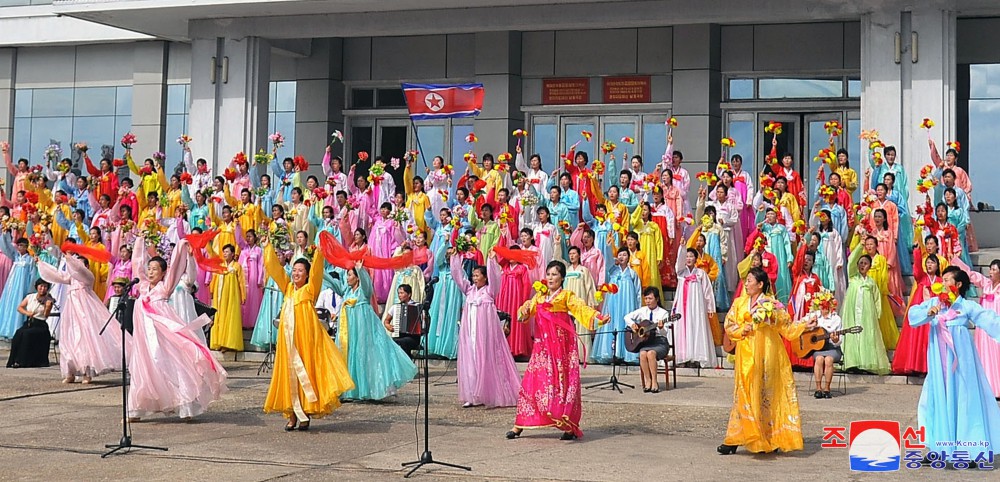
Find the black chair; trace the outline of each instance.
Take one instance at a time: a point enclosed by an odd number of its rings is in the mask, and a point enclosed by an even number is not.
[[[670,384],[670,373],[673,372],[673,387],[677,389],[677,369],[675,351],[675,333],[673,323],[669,323],[669,344],[668,355],[663,359],[664,365],[665,386],[664,391],[669,390]]]

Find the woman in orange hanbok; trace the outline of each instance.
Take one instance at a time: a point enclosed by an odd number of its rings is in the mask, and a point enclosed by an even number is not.
[[[777,450],[788,451],[801,450],[803,446],[799,408],[789,360],[781,339],[794,340],[816,325],[815,321],[792,323],[781,302],[765,294],[771,286],[767,275],[761,268],[751,268],[744,285],[746,293],[735,301],[726,318],[725,329],[729,338],[736,342],[733,404],[724,441],[716,450],[725,456],[735,453],[738,446],[743,445],[750,452],[765,453]]]

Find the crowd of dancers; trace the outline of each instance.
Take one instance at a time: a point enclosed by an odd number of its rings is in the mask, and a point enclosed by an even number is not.
[[[992,262],[988,277],[972,269],[971,179],[957,163],[960,148],[952,142],[943,159],[930,135],[928,161],[915,183],[924,201],[911,210],[908,177],[893,146],[886,146],[874,131],[862,134],[869,147],[861,176],[852,166],[847,151],[833,147],[843,129],[829,122],[830,148],[817,153],[818,174],[810,194],[791,154],[777,152],[778,122],[767,126],[775,139],[758,178],[745,171],[741,155],[723,156],[712,171],[689,174],[669,129],[666,153],[655,163],[621,153],[613,141],[605,141],[594,160],[576,144],[548,172],[539,154],[508,153],[477,156],[472,133],[462,175],[439,155],[422,168],[417,151],[387,160],[361,152],[348,169],[328,145],[321,163],[322,181],[300,155],[277,161],[281,134],[272,135],[273,150],[235,156],[219,176],[192,154],[189,137],[181,136],[185,159],[174,173],[168,173],[161,152],[136,165],[127,134],[124,159],[102,159],[95,167],[84,145],[75,145],[84,165],[76,166],[50,146],[44,166],[10,158],[8,145],[2,146],[14,186],[0,197],[3,234],[0,238],[0,338],[17,338],[9,365],[32,366],[32,341],[54,335],[60,342],[62,375],[68,384],[120,369],[121,335],[99,329],[120,296],[135,295],[135,330],[125,341],[132,378],[129,417],[140,418],[159,411],[194,417],[225,391],[226,373],[210,351],[244,351],[244,329],[255,347],[275,350],[274,370],[264,409],[288,417],[287,430],[307,430],[311,419],[329,415],[344,400],[378,400],[391,395],[417,375],[411,358],[424,340],[429,355],[458,360],[459,399],[465,406],[518,407],[510,439],[526,428],[556,427],[567,440],[580,437],[580,362],[640,364],[644,392],[659,392],[655,366],[672,350],[676,362],[712,367],[727,350],[735,356],[736,393],[723,454],[742,444],[753,452],[801,449],[802,441],[791,367],[815,370],[816,398],[829,398],[833,367],[875,374],[927,375],[919,411],[935,440],[972,436],[1000,442],[1000,414],[992,397],[1000,397],[1000,304],[993,298],[1000,283],[1000,261]],[[826,345],[806,359],[795,356],[791,346],[805,330],[819,327],[833,333]],[[975,400],[984,425],[961,423],[955,433],[956,388]],[[635,350],[626,349],[625,334],[648,324],[653,334]],[[423,339],[402,318],[426,310],[430,321]],[[513,362],[529,359],[522,377]],[[201,313],[199,306],[215,309],[213,320]],[[331,313],[331,323],[320,322],[321,311]]]

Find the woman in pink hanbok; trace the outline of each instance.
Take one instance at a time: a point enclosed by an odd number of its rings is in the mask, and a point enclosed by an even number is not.
[[[111,237],[111,247],[110,245],[111,260],[109,266],[108,280],[113,280],[119,278],[123,278],[128,280],[132,280],[132,248],[126,244],[123,244],[120,229],[115,229]],[[114,294],[114,290],[108,288],[103,301],[106,304]]]
[[[504,260],[500,262],[501,270],[498,281],[499,291],[495,299],[496,308],[508,314],[513,318],[517,311],[531,296],[531,283],[537,279],[527,265],[521,263]],[[507,338],[510,353],[515,357],[527,357],[531,355],[533,344],[531,322],[512,323]],[[522,233],[522,239],[527,237],[530,244],[530,234]],[[520,249],[531,249],[521,247]]]
[[[518,438],[525,428],[555,427],[563,432],[562,440],[573,440],[583,435],[579,425],[582,413],[580,377],[580,356],[578,352],[575,325],[569,315],[578,320],[584,320],[589,330],[607,322],[608,317],[587,306],[586,302],[562,287],[566,273],[565,265],[558,261],[548,263],[545,274],[545,288],[522,306],[517,317],[520,322],[535,316],[536,340],[530,361],[523,377],[517,403],[517,413],[513,429],[505,434],[508,439]]]
[[[139,295],[135,303],[131,349],[128,354],[128,368],[131,374],[128,402],[128,416],[131,422],[154,413],[175,413],[185,420],[204,412],[209,404],[219,399],[226,388],[227,373],[207,348],[198,341],[197,331],[211,321],[204,315],[189,323],[182,321],[169,303],[169,299],[187,266],[187,257],[192,255],[187,240],[181,240],[174,248],[170,265],[161,257],[149,257],[142,238],[137,238],[132,257],[133,271],[140,278]]]
[[[393,206],[387,202],[381,205],[379,211],[380,215],[374,222],[371,229],[369,246],[373,255],[382,258],[390,258],[404,239],[403,231],[395,220],[389,217]],[[386,302],[394,273],[393,269],[375,269],[373,277],[374,290],[377,302],[382,304]]]
[[[508,407],[516,405],[519,382],[518,373],[503,333],[503,326],[499,319],[494,300],[501,288],[500,267],[497,263],[495,253],[491,252],[486,267],[478,266],[474,268],[471,282],[466,278],[460,257],[451,255],[450,267],[453,278],[465,296],[465,301],[459,333],[458,356],[458,384],[459,398],[466,408],[479,405],[490,407]]]
[[[959,256],[955,256],[951,262],[969,274],[972,283],[981,290],[980,302],[983,307],[996,313],[1000,313],[1000,260],[995,259],[990,262],[988,277],[977,270],[965,265],[961,260]],[[1000,399],[1000,343],[993,339],[983,329],[976,329],[974,337],[976,349],[983,367],[983,371],[990,384],[995,398]]]
[[[258,317],[261,303],[263,298],[263,288],[265,280],[263,264],[263,255],[257,239],[256,231],[250,229],[244,234],[241,227],[237,231],[237,241],[240,247],[239,262],[242,266],[245,278],[248,285],[246,289],[246,298],[241,308],[243,328],[253,328]]]
[[[121,369],[121,332],[111,326],[100,335],[101,326],[111,317],[109,311],[93,291],[94,276],[88,266],[86,260],[67,254],[64,258],[66,270],[62,271],[46,262],[38,262],[39,277],[49,282],[70,285],[64,296],[61,312],[59,327],[60,368],[64,383],[73,383],[77,377],[82,377],[82,384],[90,383],[92,378],[109,372]]]

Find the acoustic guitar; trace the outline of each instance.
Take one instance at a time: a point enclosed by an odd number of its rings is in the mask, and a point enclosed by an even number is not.
[[[636,323],[639,326],[634,331],[630,328],[626,329],[625,347],[628,352],[635,353],[639,352],[641,345],[655,336],[657,329],[657,322],[653,322],[649,320],[644,320]],[[663,322],[668,323],[681,319],[681,314],[673,313]]]
[[[803,333],[797,342],[790,343],[793,354],[799,358],[806,358],[812,355],[816,351],[821,350],[825,344],[825,341],[835,335],[852,334],[856,334],[863,331],[862,326],[855,326],[838,331],[830,332],[820,327],[814,328]]]

